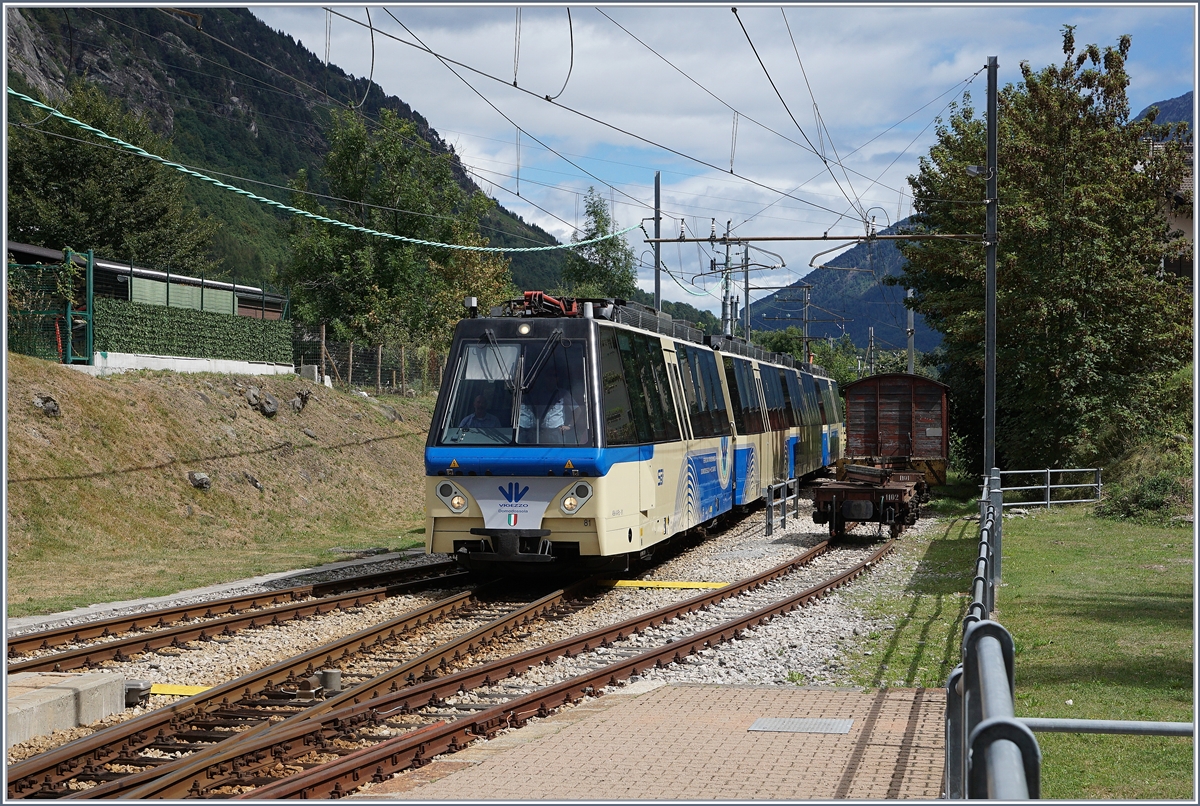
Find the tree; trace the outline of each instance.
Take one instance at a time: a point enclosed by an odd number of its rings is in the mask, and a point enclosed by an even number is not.
[[[616,237],[572,249],[568,252],[562,276],[569,289],[578,296],[629,298],[636,288],[635,253],[622,237]],[[611,235],[615,230],[615,224],[604,201],[594,188],[590,186],[585,202],[586,225],[582,233],[576,233],[572,240],[577,243]]]
[[[15,241],[57,249],[93,250],[105,257],[190,274],[210,273],[217,263],[210,257],[211,244],[219,224],[187,203],[184,174],[114,146],[76,126],[17,100],[11,100],[8,151],[8,235]],[[169,156],[170,141],[154,133],[146,119],[128,112],[96,86],[80,80],[71,84],[58,108],[61,112],[156,155]]]
[[[1166,206],[1185,180],[1184,153],[1192,139],[1185,129],[1168,140],[1170,127],[1129,119],[1125,65],[1131,38],[1122,36],[1116,48],[1090,45],[1077,53],[1071,25],[1063,28],[1064,63],[1035,72],[1023,61],[1021,83],[1004,87],[998,99],[1000,237],[997,254],[997,455],[1000,466],[1025,468],[1088,465],[1117,454],[1155,424],[1165,379],[1190,358],[1192,305],[1183,281],[1160,270],[1164,260],[1192,249],[1167,223]],[[893,283],[916,289],[911,305],[943,337],[940,379],[952,388],[955,433],[963,437],[971,466],[981,466],[985,253],[975,241],[938,240],[901,244],[909,266]],[[915,231],[976,234],[986,229],[984,204],[965,204],[960,200],[981,198],[982,182],[967,175],[966,166],[986,163],[985,121],[976,117],[968,95],[946,123],[938,122],[937,141],[909,181],[914,193]]]
[[[370,129],[362,115],[349,111],[334,112],[323,172],[334,202],[329,208],[298,192],[292,204],[324,217],[429,243],[398,241],[300,217],[293,219],[291,237],[292,259],[281,278],[291,286],[294,311],[302,320],[330,325],[337,336],[377,344],[405,337],[445,349],[456,321],[464,314],[463,297],[476,296],[482,309],[498,302],[510,292],[509,262],[498,254],[445,248],[436,244],[484,246],[477,224],[492,202],[479,191],[468,196],[454,180],[452,154],[435,154],[412,124],[390,110],[382,110],[378,126]],[[292,186],[304,191],[308,178],[302,170]]]

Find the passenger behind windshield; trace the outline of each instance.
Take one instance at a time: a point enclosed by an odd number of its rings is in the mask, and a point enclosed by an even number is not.
[[[482,394],[476,394],[473,403],[473,412],[461,420],[459,424],[459,428],[496,428],[501,426],[499,419],[488,411],[486,401]]]
[[[529,388],[522,396],[518,422],[517,444],[556,444],[583,445],[589,443],[589,432],[582,366],[571,372],[571,366],[559,356],[552,356],[531,383]]]

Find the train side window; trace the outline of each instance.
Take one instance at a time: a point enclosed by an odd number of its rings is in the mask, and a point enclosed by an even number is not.
[[[618,336],[613,328],[601,327],[599,336],[602,392],[601,397],[607,445],[630,445],[639,443],[639,432],[648,434],[648,416],[643,407],[636,409],[631,405],[629,390],[625,377],[621,353],[618,347]],[[635,393],[635,397],[645,397]]]
[[[772,430],[782,430],[788,426],[785,410],[785,397],[780,381],[780,369],[769,365],[760,364],[760,378],[762,379],[764,396],[766,401],[769,427]]]
[[[788,381],[793,372],[783,368],[778,369],[778,376],[779,388],[783,399],[782,414],[783,421],[788,428],[794,427],[798,424],[799,420],[795,411],[790,388],[789,387]]]
[[[706,391],[712,415],[712,436],[727,436],[731,434],[730,422],[720,381],[720,376],[715,353],[708,351],[694,351],[691,354],[696,366],[696,376],[702,380],[702,386]]]
[[[845,422],[844,405],[844,401],[842,397],[836,381],[830,380],[830,394],[837,420],[840,422]]]
[[[643,334],[619,330],[616,339],[629,392],[629,403],[637,433],[637,441],[644,444],[679,439],[679,430],[670,395],[669,380],[660,340]]]
[[[741,399],[735,361],[731,356],[724,356],[723,359],[726,381],[729,390],[733,412],[734,421],[738,434],[747,434]]]
[[[694,437],[698,439],[713,436],[715,432],[713,422],[711,401],[708,392],[700,377],[697,352],[682,344],[677,344],[678,363],[684,394],[688,402],[689,417]]]
[[[784,371],[785,385],[791,409],[794,426],[804,426],[808,421],[805,409],[804,400],[797,371],[793,369]]]
[[[732,362],[734,376],[730,384],[731,390],[736,388],[735,416],[739,427],[739,433],[750,434],[762,433],[764,429],[760,397],[752,366],[748,360],[740,358],[730,358],[726,357],[728,376],[728,362]]]
[[[814,378],[813,383],[822,425],[827,425],[829,422],[826,411],[825,398],[819,381]]]

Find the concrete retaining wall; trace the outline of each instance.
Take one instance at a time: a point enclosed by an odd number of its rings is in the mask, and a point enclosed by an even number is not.
[[[205,372],[245,375],[273,375],[292,374],[296,371],[291,364],[167,356],[105,352],[96,352],[92,366],[72,364],[72,368],[94,376],[104,376],[134,370],[167,370],[192,373]]]

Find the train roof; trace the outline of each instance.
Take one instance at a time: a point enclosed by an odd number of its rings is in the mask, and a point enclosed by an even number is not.
[[[708,336],[691,322],[674,318],[670,315],[634,301],[615,298],[577,298],[553,297],[540,291],[525,291],[522,298],[509,300],[490,309],[491,316],[568,318],[585,317],[586,305],[590,305],[592,317],[710,347],[717,351],[793,368],[815,375],[826,377],[825,371],[817,365],[798,361],[791,355],[768,351],[741,338],[719,335]]]

